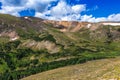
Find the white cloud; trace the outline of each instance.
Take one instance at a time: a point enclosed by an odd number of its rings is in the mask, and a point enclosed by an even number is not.
[[[109,16],[108,17],[108,21],[120,21],[120,13],[118,14],[113,14]]]
[[[30,9],[34,9],[39,12],[43,12],[48,6],[50,2],[54,1],[58,1],[56,0],[1,0],[2,4],[2,10],[1,8],[0,13],[11,14],[17,16],[19,16],[18,12],[23,11],[21,10],[25,10],[29,8]]]
[[[91,15],[85,15],[81,16],[81,21],[96,22],[105,21],[120,21],[120,13],[116,14],[112,14],[107,17],[102,17],[96,18]]]
[[[71,10],[70,11],[70,6],[68,6],[65,2],[61,1],[60,1],[57,6],[53,7],[50,11],[50,14],[53,16],[59,16],[57,17],[62,16],[68,14]]]
[[[73,15],[64,16],[60,19],[62,20],[69,21],[76,21],[80,20],[81,15],[79,14],[71,14]]]
[[[86,10],[86,6],[84,5],[74,5],[76,6],[72,6],[72,9],[73,13],[80,14],[78,13],[82,13],[81,12]]]
[[[46,19],[46,18],[45,14],[38,12],[36,12],[35,15],[35,17],[37,17],[41,18]]]
[[[0,13],[9,14],[16,16],[20,16],[19,15],[17,11],[19,11],[25,8],[23,7],[17,7],[15,8],[11,6],[4,6],[6,7],[2,7],[2,10],[1,8]]]
[[[82,4],[78,5],[72,5],[74,6],[69,5],[65,2],[62,0],[59,2],[58,3],[58,4],[50,9],[51,10],[46,10],[46,11],[42,13],[38,12],[37,12],[35,16],[39,17],[42,17],[40,16],[42,15],[39,16],[38,13],[41,14],[43,14],[45,18],[47,19],[56,20],[66,20],[70,21],[74,20],[75,21],[79,19],[80,19],[81,14],[80,16],[80,14],[81,12],[86,10],[86,5]],[[46,15],[51,15],[49,16],[45,16]]]

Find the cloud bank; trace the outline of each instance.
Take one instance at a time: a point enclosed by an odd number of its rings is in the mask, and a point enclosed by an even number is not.
[[[107,17],[101,17],[97,18],[92,15],[93,14],[89,15],[82,15],[82,12],[85,12],[89,10],[89,9],[86,8],[86,5],[88,4],[77,4],[73,5],[67,4],[68,3],[64,0],[0,0],[0,1],[2,4],[0,11],[0,13],[9,14],[16,16],[20,16],[19,12],[29,9],[34,9],[35,11],[35,15],[33,16],[43,18],[45,19],[56,20],[76,21],[84,21],[93,22],[108,21],[120,21],[120,13],[116,14],[112,14]],[[55,1],[56,3],[56,5],[52,6],[52,5]],[[93,10],[99,8],[98,6],[93,9],[91,10]]]
[[[62,1],[60,1],[57,5],[53,7],[49,10],[44,11],[46,12],[40,13],[41,12],[36,12],[36,16],[35,14],[36,17],[40,17],[53,20],[70,20],[68,21],[75,20],[80,20],[80,15],[81,17],[80,13],[86,10],[86,6],[84,4],[80,5],[76,5],[72,6],[67,4],[66,2]]]

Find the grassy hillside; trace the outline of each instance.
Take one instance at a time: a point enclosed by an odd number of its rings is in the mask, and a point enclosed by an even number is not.
[[[21,79],[22,80],[119,80],[120,78],[120,57],[116,57],[118,58],[105,59],[99,60],[89,61],[85,63],[81,64],[74,65],[65,67],[52,70],[43,72],[35,75],[32,75],[28,77]]]
[[[93,29],[86,28],[86,25],[82,25],[84,26],[79,30],[74,32],[69,31],[63,32],[57,27],[56,29],[56,25],[48,22],[46,24],[45,20],[37,18],[32,17],[28,17],[28,19],[23,18],[25,17],[19,18],[10,15],[0,14],[0,66],[0,79],[3,80],[17,80],[31,75],[34,74],[53,69],[66,66],[73,65],[81,63],[85,63],[85,62],[98,59],[111,58],[118,56],[120,56],[120,30],[119,32],[120,26],[107,26],[101,25],[97,26],[97,23],[92,26],[97,28]]]

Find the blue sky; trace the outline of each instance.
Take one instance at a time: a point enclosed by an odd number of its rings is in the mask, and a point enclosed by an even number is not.
[[[9,14],[16,16],[33,16],[45,19],[55,20],[59,20],[76,21],[86,21],[91,22],[108,21],[120,21],[120,0],[0,0],[0,13]]]

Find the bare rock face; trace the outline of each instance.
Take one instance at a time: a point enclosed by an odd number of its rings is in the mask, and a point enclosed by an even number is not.
[[[102,22],[96,23],[84,22],[70,21],[56,21],[46,20],[43,22],[48,23],[52,24],[55,28],[57,28],[62,32],[77,32],[82,34],[82,32],[84,36],[84,31],[86,31],[85,34],[90,38],[94,40],[105,40],[109,38],[112,40],[119,40],[120,38],[120,30],[119,32],[120,27],[120,23],[110,22]],[[108,36],[111,35],[110,37]]]
[[[89,28],[91,25],[92,24],[88,22],[84,22],[70,21],[53,21],[48,20],[44,21],[46,23],[50,23],[54,25],[54,27],[61,29],[59,30],[63,32],[69,32],[67,31],[71,32],[74,32],[79,31],[81,28],[86,27],[84,28]],[[89,24],[89,25],[88,26],[88,24]]]
[[[9,37],[9,40],[12,41],[19,39],[19,37],[16,31],[4,31],[0,33],[0,36],[5,37]]]
[[[60,29],[61,32],[76,32],[81,30],[82,28],[91,30],[92,31],[93,31],[99,28],[99,26],[103,26],[105,24],[101,23],[96,23],[84,22],[70,21],[56,21],[48,20],[44,20],[45,23],[49,23],[53,24],[54,27]]]
[[[32,48],[34,50],[42,50],[46,49],[47,50],[52,54],[52,53],[56,53],[60,51],[60,47],[58,46],[54,43],[49,41],[45,41],[37,42],[33,40],[29,40],[25,42],[18,47],[25,47]]]

